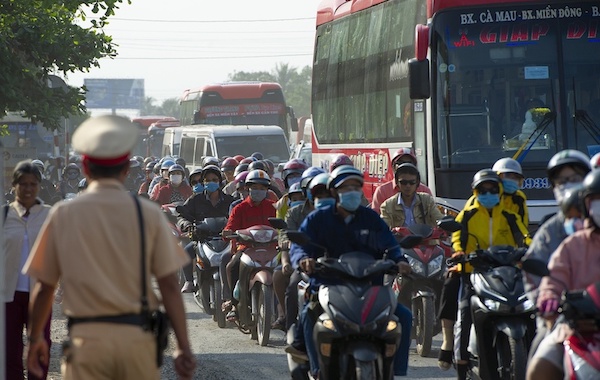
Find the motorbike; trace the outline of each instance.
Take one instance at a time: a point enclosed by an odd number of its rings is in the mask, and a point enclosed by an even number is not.
[[[223,256],[230,251],[230,243],[223,240],[220,234],[227,222],[227,217],[217,217],[215,218],[206,218],[199,223],[195,224],[195,229],[192,235],[192,239],[195,243],[196,260],[195,265],[195,290],[193,295],[196,303],[203,308],[206,313],[212,316],[220,328],[226,327],[226,316],[221,307],[223,301],[222,294],[221,278],[219,269]]]
[[[321,257],[316,260],[315,270],[320,276],[333,279],[333,284],[320,286],[313,302],[318,302],[322,311],[318,317],[313,332],[313,339],[319,353],[320,379],[393,379],[393,362],[402,332],[395,313],[397,299],[390,286],[381,280],[386,275],[398,275],[396,263],[386,258],[376,259],[371,255],[361,252],[348,252],[337,258]],[[287,231],[289,240],[300,245],[312,244],[305,233],[295,231]],[[294,379],[308,378],[307,373],[298,373],[302,369],[307,370],[305,363],[290,367]]]
[[[565,379],[582,380],[600,379],[600,334],[598,330],[600,323],[600,281],[583,290],[576,290],[564,292],[561,298],[561,305],[559,309],[560,318],[556,322],[565,322],[573,332],[564,342],[564,369]],[[523,270],[541,277],[550,275],[545,262],[531,258],[522,262]]]
[[[471,300],[471,313],[473,321],[470,334],[469,349],[470,355],[468,376],[473,379],[512,379],[525,379],[528,351],[535,333],[535,306],[527,297],[524,287],[522,270],[518,266],[527,249],[508,246],[493,246],[486,250],[479,250],[455,259],[448,259],[448,265],[471,265],[473,270],[470,276],[473,293]]]
[[[248,228],[236,231],[234,235],[229,237],[237,240],[241,244],[245,246],[240,257],[239,279],[233,291],[235,298],[239,301],[238,308],[238,329],[242,332],[248,334],[262,346],[266,346],[269,341],[272,321],[275,317],[275,300],[273,286],[273,272],[280,265],[278,257],[279,253],[277,247],[278,233],[276,229],[265,225],[256,225]]]
[[[398,276],[393,280],[392,288],[397,296],[399,302],[411,310],[414,318],[411,334],[416,341],[416,352],[423,357],[430,355],[433,337],[441,331],[441,323],[436,317],[444,281],[444,276],[446,268],[445,258],[451,256],[452,250],[447,240],[448,236],[447,232],[440,228],[436,228],[423,224],[415,224],[409,227],[397,227],[392,229],[393,234],[398,238],[410,235],[418,235],[423,239],[417,246],[402,250],[404,256],[412,267],[412,273]]]
[[[178,202],[174,203],[165,204],[161,205],[161,210],[167,219],[172,235],[177,239],[178,243],[181,247],[185,247],[189,241],[188,237],[177,225],[177,220],[180,214],[178,207],[184,203],[182,202]],[[185,281],[182,268],[178,272],[178,282],[181,287]]]

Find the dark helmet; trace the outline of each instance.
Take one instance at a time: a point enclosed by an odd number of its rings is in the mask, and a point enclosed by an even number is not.
[[[344,154],[340,154],[334,158],[331,162],[329,167],[329,171],[332,172],[338,167],[343,165],[347,165],[352,166],[354,165],[350,158],[346,155]]]
[[[247,171],[248,171],[248,164],[241,164],[241,163],[235,168],[234,172],[234,176],[238,176],[236,175],[242,172]]]
[[[36,159],[31,162],[35,167],[37,167],[40,172],[40,173],[44,173],[45,169],[45,165],[44,164],[41,160],[37,159]]]
[[[140,162],[137,160],[132,158],[129,160],[130,166],[130,168],[140,168]]]
[[[589,216],[589,211],[588,207],[586,203],[586,198],[592,195],[600,194],[600,170],[596,169],[588,173],[584,179],[582,184],[582,188],[580,196],[584,203],[583,209],[585,217]]]
[[[336,168],[331,174],[327,185],[328,189],[335,189],[339,187],[346,181],[350,179],[354,179],[359,181],[361,185],[364,183],[363,173],[358,169],[353,166],[347,165],[343,165]]]
[[[420,173],[417,167],[414,165],[410,163],[404,163],[400,165],[399,165],[395,171],[394,177],[396,181],[398,180],[398,176],[401,174],[406,174],[404,173],[415,175],[417,176],[417,181],[420,182]]]
[[[291,195],[296,193],[305,195],[304,194],[303,190],[300,186],[300,183],[296,183],[291,185],[288,191],[288,195]]]
[[[202,172],[201,181],[204,181],[205,177],[208,173],[212,173],[218,176],[220,183],[222,180],[222,173],[219,167],[218,167],[214,165],[209,165],[205,167],[204,167]]]
[[[301,177],[300,186],[304,195],[306,196],[307,194],[307,189],[309,184],[314,177],[325,172],[326,171],[321,168],[317,167],[309,167],[302,173]]]
[[[183,167],[187,166],[186,165],[186,161],[183,158],[179,157],[175,160],[175,163]]]
[[[564,215],[566,215],[571,208],[575,207],[580,210],[582,205],[582,196],[581,198],[583,187],[582,183],[574,187],[567,190],[564,195],[559,205]]]
[[[145,165],[145,170],[148,171],[154,171],[155,165],[156,167],[157,162],[155,162],[151,161],[153,162],[148,162],[146,166]]]
[[[251,157],[253,157],[257,159],[258,160],[263,160],[264,158],[263,154],[259,152],[255,152],[251,154]]]
[[[255,161],[249,164],[248,169],[248,171],[257,170],[262,170],[266,172],[267,172],[267,168],[266,164],[262,161],[258,160],[260,161]]]
[[[217,157],[207,156],[202,161],[202,166],[205,167],[209,165],[214,165],[218,167],[219,165],[219,161]]]
[[[566,165],[567,165],[582,169],[583,173],[588,173],[591,169],[590,164],[589,157],[583,153],[577,150],[570,149],[566,149],[555,154],[550,160],[547,167],[547,173],[551,183],[561,168]]]
[[[227,158],[221,163],[220,167],[221,171],[225,172],[226,171],[234,171],[235,169],[238,165],[238,161],[233,158]]]
[[[481,183],[486,182],[494,182],[499,184],[501,181],[498,175],[494,170],[490,169],[483,169],[474,174],[472,185],[471,184],[472,189],[476,189]]]
[[[201,176],[200,178],[202,179],[202,175],[203,169],[201,168],[197,168],[191,172],[188,178],[188,179],[191,184],[192,178],[194,176],[200,174]]]
[[[171,166],[170,166],[168,170],[168,173],[171,174],[173,172],[177,171],[181,171],[182,173],[186,173],[185,172],[184,168],[181,165],[175,164]]]
[[[153,170],[154,173],[158,175],[159,173],[160,175],[161,166],[162,166],[160,162],[156,162],[154,165]]]

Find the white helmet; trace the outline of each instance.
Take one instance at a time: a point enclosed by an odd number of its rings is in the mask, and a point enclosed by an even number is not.
[[[267,186],[271,185],[270,184],[270,178],[266,172],[262,170],[257,169],[249,172],[246,178],[245,183],[247,187],[251,184],[259,184]]]
[[[492,170],[499,174],[504,173],[515,173],[523,176],[521,165],[520,166],[519,162],[511,158],[501,158],[493,165]]]

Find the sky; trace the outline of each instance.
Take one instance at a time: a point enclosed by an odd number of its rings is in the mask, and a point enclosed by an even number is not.
[[[179,98],[186,89],[198,88],[206,84],[226,81],[229,74],[238,71],[270,71],[279,63],[285,63],[298,68],[311,64],[314,39],[316,10],[320,0],[221,0],[217,1],[197,0],[132,0],[132,4],[122,4],[103,31],[111,36],[117,45],[118,56],[114,59],[107,58],[100,60],[100,68],[94,68],[88,73],[72,73],[65,79],[71,86],[82,86],[85,79],[144,79],[145,95],[156,100],[155,105],[159,105],[167,98]]]

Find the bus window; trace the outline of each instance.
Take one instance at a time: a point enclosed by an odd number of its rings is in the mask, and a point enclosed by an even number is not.
[[[181,143],[180,156],[187,162],[189,163],[194,161],[194,154],[195,138],[193,137],[183,137]]]

